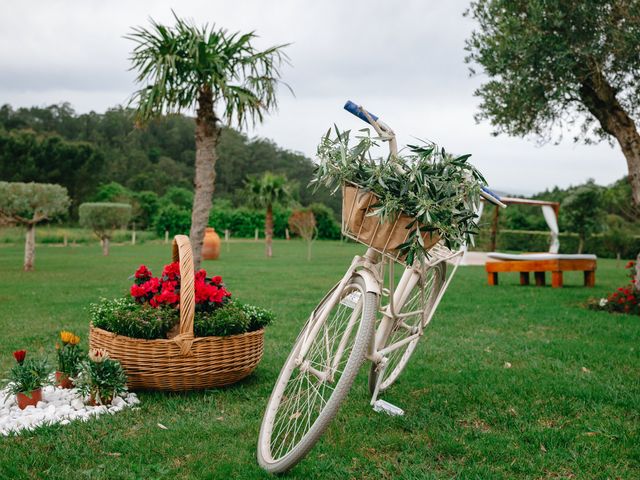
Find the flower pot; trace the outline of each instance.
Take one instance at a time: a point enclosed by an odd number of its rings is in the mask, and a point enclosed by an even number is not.
[[[202,258],[208,260],[214,260],[218,259],[220,250],[220,245],[221,241],[219,235],[216,233],[214,228],[206,228],[202,251]]]
[[[31,405],[36,406],[38,402],[42,400],[42,389],[38,389],[30,392],[29,396],[23,393],[16,394],[16,399],[18,406],[23,411],[27,406]]]
[[[56,381],[58,386],[64,389],[70,389],[74,387],[74,384],[70,377],[66,374],[62,372],[58,371],[56,371],[55,375]]]

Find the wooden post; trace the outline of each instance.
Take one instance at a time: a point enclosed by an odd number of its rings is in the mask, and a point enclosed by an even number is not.
[[[595,285],[595,271],[591,270],[593,271],[584,271],[584,285],[587,287],[594,287]]]
[[[255,239],[254,237],[255,242],[258,242],[259,238],[259,230],[257,227],[255,230]]]
[[[490,241],[490,251],[496,251],[497,243],[497,234],[499,218],[499,212],[500,208],[496,205],[494,208],[494,214],[492,222]]]
[[[552,287],[555,288],[561,288],[563,284],[563,272],[561,271],[552,271]]]
[[[64,247],[67,247],[68,245],[68,235],[65,231],[63,238],[63,243]]]
[[[286,240],[290,240],[290,236],[289,229],[287,228],[285,228],[285,236]]]
[[[545,286],[546,281],[545,280],[545,272],[543,271],[541,272],[534,272],[534,274],[536,286]]]
[[[498,273],[496,272],[489,272],[488,275],[488,283],[490,286],[494,286],[498,285]]]
[[[169,232],[167,229],[165,232],[165,236],[164,243],[167,244],[168,244],[169,240]]]
[[[520,272],[520,285],[524,285],[525,286],[530,284],[529,272]]]
[[[225,229],[224,232],[224,236],[226,248],[226,251],[229,252],[229,248],[230,248],[229,244],[230,236],[230,231],[227,229]]]
[[[131,244],[134,245],[136,245],[136,228],[135,223],[134,221],[133,226],[131,240]]]

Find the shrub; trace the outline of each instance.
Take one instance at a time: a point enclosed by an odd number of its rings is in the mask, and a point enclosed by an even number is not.
[[[181,209],[191,211],[194,196],[193,192],[184,188],[178,187],[170,187],[161,198],[161,203],[164,205],[173,205]]]
[[[318,238],[322,239],[337,240],[341,238],[341,227],[334,217],[334,212],[327,206],[321,203],[314,203],[309,206],[315,217],[317,229],[318,229]]]
[[[173,236],[177,234],[188,234],[191,226],[191,211],[172,205],[164,205],[158,212],[153,222],[156,233],[160,236],[163,236],[167,230],[170,236]]]

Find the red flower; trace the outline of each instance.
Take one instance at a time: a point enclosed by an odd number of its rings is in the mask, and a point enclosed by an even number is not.
[[[633,261],[629,261],[625,266],[626,269],[632,268],[634,266],[634,262]]]
[[[179,262],[173,262],[173,263],[166,265],[163,270],[162,275],[162,276],[167,278],[170,280],[174,280],[180,276],[180,271]]]
[[[198,281],[204,281],[206,277],[206,271],[203,269],[199,269],[195,274],[195,280]]]
[[[150,278],[152,276],[151,272],[145,265],[141,265],[135,273],[135,278],[143,280]]]
[[[133,284],[130,289],[130,292],[133,297],[137,299],[137,298],[145,296],[147,292],[143,285],[139,285]]]
[[[13,354],[14,357],[19,364],[22,365],[25,359],[26,355],[26,350],[17,350],[19,351],[14,351]]]
[[[218,285],[222,283],[222,277],[220,276],[214,276],[211,280],[214,284]]]
[[[176,289],[178,285],[178,281],[166,281],[162,283],[162,285],[161,289],[162,293],[169,292],[175,292]]]
[[[149,280],[143,284],[141,285],[145,290],[145,294],[156,293],[160,288],[160,282],[158,278],[154,277]]]

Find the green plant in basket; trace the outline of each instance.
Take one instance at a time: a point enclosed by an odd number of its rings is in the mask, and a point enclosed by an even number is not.
[[[127,376],[120,362],[109,358],[107,351],[103,349],[90,349],[87,361],[83,362],[79,377],[76,383],[79,390],[83,395],[89,396],[89,404],[107,405],[111,403],[114,397],[127,392]]]
[[[135,280],[130,289],[130,297],[104,300],[90,306],[91,319],[93,326],[113,333],[133,338],[154,339],[168,338],[176,329],[180,316],[179,306],[180,296],[180,274],[178,261],[165,266],[160,277],[154,277],[149,269],[142,264],[134,274]],[[272,323],[275,314],[265,309],[231,300],[231,294],[227,289],[220,276],[208,277],[205,270],[198,270],[195,275],[195,296],[194,335],[198,337],[235,335],[259,330]]]
[[[423,236],[426,232],[436,234],[452,249],[473,241],[472,235],[478,232],[476,213],[479,204],[481,188],[487,183],[477,169],[468,162],[470,155],[454,156],[432,143],[421,145],[409,145],[397,155],[378,158],[372,157],[372,148],[378,144],[365,128],[352,145],[350,131],[340,132],[336,127],[334,139],[329,131],[322,139],[317,150],[318,163],[311,183],[328,187],[334,193],[344,184],[353,184],[377,197],[376,203],[372,205],[369,215],[379,216],[383,222],[392,222],[400,215],[406,215],[414,219],[407,227],[410,231],[406,241],[398,247],[409,263],[427,253]]]

